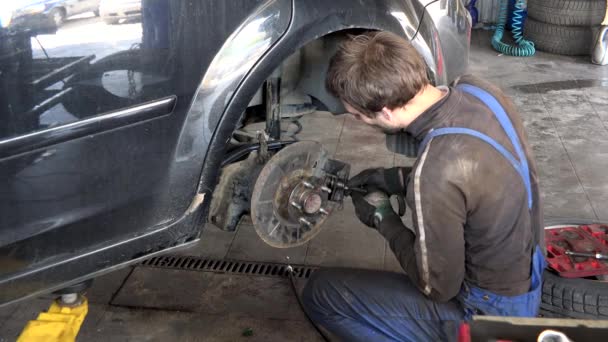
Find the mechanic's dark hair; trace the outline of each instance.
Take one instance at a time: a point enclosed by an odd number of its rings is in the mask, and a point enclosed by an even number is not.
[[[393,109],[403,106],[408,102],[429,83],[424,62],[422,58],[412,45],[406,40],[395,34],[388,32],[369,32],[364,34],[349,37],[346,41],[342,43],[330,62],[326,82],[326,86],[329,92],[367,116],[374,118],[384,106]]]

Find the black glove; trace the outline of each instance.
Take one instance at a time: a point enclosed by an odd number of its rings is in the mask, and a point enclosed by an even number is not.
[[[401,222],[400,218],[394,211],[391,205],[389,195],[381,193],[374,200],[370,200],[370,194],[372,197],[374,192],[378,193],[378,189],[370,188],[368,194],[357,193],[359,192],[353,192],[351,196],[355,210],[357,216],[362,223],[372,228],[378,229],[384,221],[394,221],[396,219]]]
[[[404,195],[406,191],[406,179],[411,171],[411,167],[394,167],[389,169],[379,168],[366,169],[350,179],[347,185],[350,188],[364,188],[373,187],[381,191],[390,195]]]

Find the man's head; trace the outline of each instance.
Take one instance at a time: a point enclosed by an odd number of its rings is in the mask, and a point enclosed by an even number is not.
[[[370,32],[360,35],[351,37],[340,45],[339,50],[331,59],[326,81],[326,85],[329,91],[343,102],[347,111],[366,123],[378,127],[386,132],[396,131],[407,126],[415,117],[408,118],[406,104],[425,89],[429,84],[424,61],[412,45],[404,39],[394,34],[387,32]]]

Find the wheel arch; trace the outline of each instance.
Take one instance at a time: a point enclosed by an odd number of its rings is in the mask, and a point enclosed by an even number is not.
[[[294,1],[292,18],[288,29],[269,50],[264,53],[250,70],[236,89],[219,117],[211,136],[202,169],[197,193],[211,195],[216,184],[226,145],[250,101],[264,82],[280,64],[297,50],[318,39],[342,32],[353,30],[368,30],[389,31],[410,39],[416,36],[412,43],[421,54],[427,64],[431,80],[437,84],[447,84],[447,77],[444,72],[443,57],[436,31],[431,20],[426,20],[418,27],[418,15],[423,7],[417,2],[406,2],[389,0],[364,4],[355,4],[350,1],[342,0],[332,2],[312,0],[305,3]],[[207,217],[210,200],[207,200],[201,207],[199,223]],[[328,98],[320,99],[331,110],[336,110],[340,106],[336,100],[331,104]],[[319,88],[322,79],[317,75],[306,89]],[[323,15],[319,15],[319,10],[323,10]],[[329,60],[326,55],[325,63]]]

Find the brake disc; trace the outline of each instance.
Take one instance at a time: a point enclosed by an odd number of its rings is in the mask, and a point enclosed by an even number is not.
[[[262,240],[273,247],[282,248],[294,247],[305,243],[318,234],[323,223],[333,210],[339,206],[338,202],[332,201],[332,189],[326,186],[327,171],[323,168],[330,163],[327,151],[323,149],[320,143],[309,141],[305,141],[292,144],[275,154],[263,168],[256,182],[251,200],[251,216],[256,231]]]

